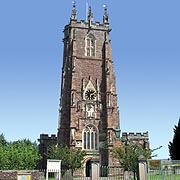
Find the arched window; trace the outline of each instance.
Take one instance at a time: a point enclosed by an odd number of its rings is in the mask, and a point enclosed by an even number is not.
[[[88,127],[87,125],[83,131],[83,149],[91,150],[95,150],[98,149],[98,144],[97,140],[98,142],[97,134],[97,130],[94,126],[90,125],[88,125]]]
[[[96,40],[94,36],[95,35],[90,34],[86,37],[85,50],[85,55],[88,56],[95,56],[95,50],[96,52],[95,44]]]

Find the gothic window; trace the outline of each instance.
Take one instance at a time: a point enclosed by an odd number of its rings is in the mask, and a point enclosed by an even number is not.
[[[85,55],[88,56],[95,56],[95,41],[96,43],[95,37],[91,34],[86,37],[85,50]]]
[[[83,131],[83,149],[88,150],[97,150],[98,141],[97,134],[97,130],[94,126],[90,125],[88,125],[88,127],[87,125]]]

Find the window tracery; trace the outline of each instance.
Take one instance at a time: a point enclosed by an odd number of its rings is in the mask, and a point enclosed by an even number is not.
[[[96,47],[95,46],[96,41],[95,37],[91,34],[90,34],[86,37],[85,50],[85,55],[88,56],[95,56]]]
[[[83,131],[83,149],[88,150],[97,150],[98,143],[97,140],[98,142],[97,135],[97,130],[94,126],[90,125],[88,125],[88,127],[87,125]]]

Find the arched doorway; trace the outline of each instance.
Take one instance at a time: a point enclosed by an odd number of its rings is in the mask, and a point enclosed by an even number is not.
[[[91,175],[91,160],[88,160],[86,163],[86,177],[90,177]]]

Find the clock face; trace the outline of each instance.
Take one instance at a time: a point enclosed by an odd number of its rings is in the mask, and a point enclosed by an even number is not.
[[[94,100],[96,96],[96,94],[94,90],[90,89],[85,92],[85,96],[87,100]]]

